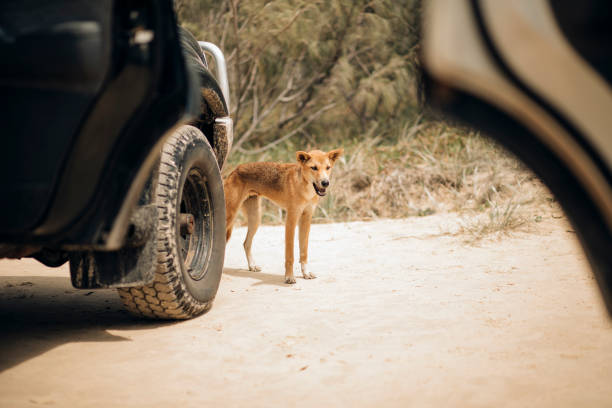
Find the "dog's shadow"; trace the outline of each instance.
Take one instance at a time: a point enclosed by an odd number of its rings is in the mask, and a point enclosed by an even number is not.
[[[255,279],[259,281],[253,284],[253,286],[264,285],[273,285],[286,287],[291,285],[284,283],[284,275],[266,273],[262,271],[252,271],[244,269],[230,268],[226,268],[222,269],[224,274],[236,277],[243,278]]]

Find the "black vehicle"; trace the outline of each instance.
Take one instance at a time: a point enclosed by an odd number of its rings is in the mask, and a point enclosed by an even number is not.
[[[0,165],[0,258],[32,257],[49,266],[60,266],[69,260],[72,283],[76,288],[117,288],[127,309],[138,315],[154,318],[189,318],[202,313],[212,306],[222,273],[225,245],[225,206],[220,170],[231,147],[233,126],[229,113],[229,97],[223,56],[213,44],[199,43],[187,32],[177,27],[171,0],[90,1],[86,0],[10,0],[0,2],[0,111],[2,139],[2,159]],[[209,71],[201,45],[215,57],[219,83]]]
[[[610,314],[612,310],[612,26],[612,4],[605,0],[570,1],[566,0],[432,0],[426,3],[423,25],[423,59],[426,75],[426,97],[433,106],[483,129],[517,155],[541,177],[558,199],[574,226],[589,260]]]

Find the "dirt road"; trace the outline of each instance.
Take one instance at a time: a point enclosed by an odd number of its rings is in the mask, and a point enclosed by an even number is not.
[[[225,272],[214,308],[201,318],[177,323],[136,322],[121,310],[115,291],[77,291],[70,286],[67,267],[51,270],[29,260],[0,262],[0,406],[107,407],[111,406],[186,407],[225,406],[367,407],[446,406],[475,407],[573,406],[612,407],[612,326],[604,312],[593,278],[569,225],[546,217],[538,226],[538,233],[516,233],[511,237],[467,247],[460,237],[445,234],[456,220],[451,214],[399,221],[314,225],[311,234],[311,269],[320,278],[291,286],[283,284],[282,227],[263,227],[255,238],[254,252],[263,272],[247,272],[241,246],[245,231],[237,228],[228,248]]]

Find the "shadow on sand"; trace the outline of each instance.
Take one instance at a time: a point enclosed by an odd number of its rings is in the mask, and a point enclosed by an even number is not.
[[[91,291],[74,289],[71,285],[69,277],[11,276],[1,276],[0,281],[0,372],[8,369],[63,344],[73,342],[102,342],[129,341],[131,339],[109,333],[108,330],[138,330],[170,325],[178,322],[148,321],[130,316],[123,308],[115,290],[101,290]]]
[[[8,369],[66,343],[77,342],[104,342],[131,341],[129,338],[110,333],[109,330],[133,330],[148,329],[180,323],[169,321],[155,321],[140,319],[132,316],[124,310],[115,290],[79,290],[72,287],[68,277],[14,276],[0,276],[0,372]],[[256,279],[255,285],[266,285],[287,286],[282,275],[251,271],[240,269],[224,268],[225,274],[241,278]]]
[[[270,285],[281,286],[286,287],[291,285],[284,283],[284,275],[266,273],[261,271],[257,272],[242,269],[228,268],[224,268],[223,272],[224,274],[241,278],[246,278],[255,279],[259,281],[255,283],[254,282],[253,286],[262,285]]]

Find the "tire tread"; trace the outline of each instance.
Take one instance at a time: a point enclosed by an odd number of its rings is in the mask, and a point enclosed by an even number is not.
[[[176,213],[176,197],[179,188],[178,184],[180,177],[180,163],[176,163],[177,151],[182,151],[193,139],[203,139],[208,143],[202,134],[197,128],[190,126],[182,126],[173,134],[163,147],[157,186],[158,227],[157,231],[158,247],[157,266],[154,281],[147,285],[140,287],[118,288],[119,295],[126,309],[135,316],[157,319],[188,319],[204,313],[212,307],[213,299],[207,302],[198,301],[189,293],[181,276],[180,266],[175,261],[178,257],[178,248],[171,231],[176,228],[176,217],[168,216]]]

